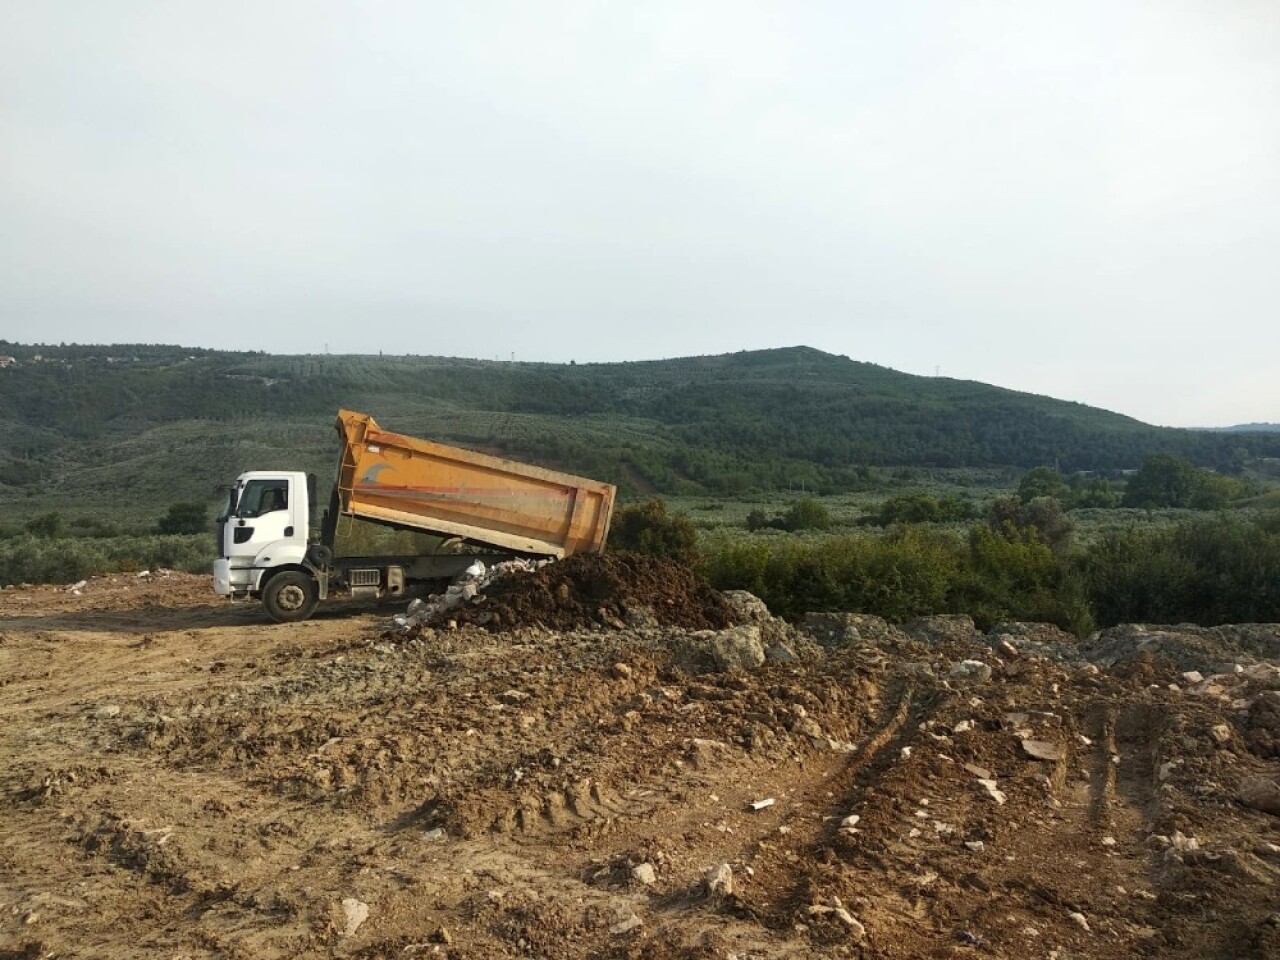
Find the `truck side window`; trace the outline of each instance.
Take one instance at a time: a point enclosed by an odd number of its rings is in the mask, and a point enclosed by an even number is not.
[[[246,485],[240,501],[239,516],[246,518],[253,518],[275,511],[287,509],[288,503],[288,484],[282,481],[268,480],[251,480]]]

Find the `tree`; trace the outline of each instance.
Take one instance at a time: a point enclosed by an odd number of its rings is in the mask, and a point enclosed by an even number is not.
[[[1047,466],[1038,466],[1027,472],[1021,479],[1018,489],[1018,497],[1025,504],[1038,497],[1051,497],[1061,500],[1065,492],[1065,485],[1059,472],[1054,468]]]
[[[158,523],[158,532],[162,534],[200,534],[210,529],[205,504],[195,501],[177,502],[170,505],[166,514]]]
[[[25,526],[28,531],[36,536],[46,538],[56,538],[63,530],[63,518],[60,513],[54,511],[37,516],[26,522]]]
[[[1137,473],[1130,478],[1127,484],[1123,500],[1125,506],[1151,509],[1162,507],[1189,507],[1197,484],[1195,467],[1187,461],[1171,454],[1153,454],[1146,459]]]

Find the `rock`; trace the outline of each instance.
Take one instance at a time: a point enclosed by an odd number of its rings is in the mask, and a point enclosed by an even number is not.
[[[1062,745],[1048,741],[1033,739],[1022,739],[1021,744],[1024,752],[1033,759],[1044,761],[1057,762],[1064,760],[1066,756],[1066,750]]]
[[[980,780],[993,779],[992,772],[986,768],[972,763],[965,763],[962,768]]]
[[[709,868],[704,877],[705,888],[708,895],[716,897],[733,895],[734,889],[734,883],[732,869],[728,863],[721,863]]]
[[[653,864],[649,862],[645,862],[634,866],[631,870],[631,876],[637,881],[646,886],[652,886],[656,884],[657,879],[656,874],[656,870]]]
[[[873,644],[897,645],[906,640],[905,635],[882,618],[873,615],[842,613],[806,613],[800,629],[823,648],[832,649]]]
[[[1212,727],[1210,731],[1210,735],[1217,743],[1222,744],[1230,740],[1232,735],[1231,728],[1228,724],[1219,724]]]
[[[860,940],[865,938],[866,933],[865,928],[861,922],[856,918],[844,907],[838,907],[833,910],[834,916],[847,926],[853,936]]]
[[[1247,777],[1241,783],[1237,794],[1240,801],[1246,806],[1267,813],[1280,815],[1280,783],[1266,777]]]
[[[807,717],[800,717],[792,723],[790,730],[795,733],[817,739],[822,739],[825,735],[820,725],[814,719]]]
[[[631,678],[633,674],[632,668],[624,663],[619,662],[613,664],[611,670],[612,675],[617,679],[625,680]]]
[[[1091,932],[1091,930],[1086,917],[1081,912],[1070,912],[1068,915],[1070,919],[1087,932]]]
[[[776,800],[771,797],[749,802],[748,807],[754,811],[759,811],[775,805]]]
[[[794,663],[799,659],[795,652],[787,644],[779,642],[772,645],[766,650],[766,657],[770,662],[783,663]]]
[[[105,704],[96,710],[94,714],[95,718],[100,719],[110,719],[118,716],[121,712],[121,706],[114,704]]]
[[[926,643],[958,642],[973,642],[978,640],[980,636],[971,617],[965,614],[922,616],[909,622],[903,627],[903,631],[911,638]]]
[[[1196,684],[1202,682],[1204,678],[1202,674],[1198,671],[1187,671],[1182,674],[1182,679],[1188,684]]]
[[[735,620],[742,623],[761,623],[771,621],[773,617],[766,604],[752,593],[744,590],[729,590],[723,591],[723,595],[733,611]]]
[[[718,632],[711,639],[710,650],[717,667],[726,672],[737,672],[755,670],[765,663],[765,654],[760,634],[760,628],[755,625],[746,625]]]
[[[987,664],[978,660],[967,659],[953,665],[950,671],[950,675],[953,679],[978,682],[985,682],[991,679],[993,669]]]
[[[980,853],[985,852],[985,845],[984,841],[979,840],[975,841],[965,841],[964,846],[973,852]]]
[[[369,914],[369,905],[355,898],[346,898],[341,901],[341,906],[345,921],[345,927],[341,936],[348,937],[352,936],[367,919]]]
[[[976,783],[982,786],[989,797],[999,805],[1003,805],[1006,801],[1006,796],[997,786],[997,781],[993,779],[979,778]]]
[[[434,933],[431,938],[433,942],[440,944],[449,945],[453,943],[453,938],[449,930],[445,927],[441,925]]]
[[[613,925],[610,929],[611,934],[616,935],[622,935],[637,929],[643,925],[643,921],[633,913],[631,916]]]

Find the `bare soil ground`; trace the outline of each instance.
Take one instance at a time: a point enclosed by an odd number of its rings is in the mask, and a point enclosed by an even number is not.
[[[899,629],[867,617],[825,618],[806,637],[761,617],[729,638],[659,624],[571,631],[532,627],[384,632],[388,612],[348,607],[299,625],[270,625],[258,607],[215,604],[207,578],[175,574],[147,581],[125,576],[92,580],[79,596],[53,586],[0,590],[0,957],[201,958],[349,957],[780,958],[829,957],[1280,957],[1280,817],[1240,803],[1241,785],[1269,783],[1280,771],[1280,677],[1267,665],[1280,649],[1280,628],[1115,632],[1098,640],[1099,668],[1052,628],[1014,626],[984,638],[963,618],[933,618]],[[769,659],[724,657],[724,645],[768,649]]]

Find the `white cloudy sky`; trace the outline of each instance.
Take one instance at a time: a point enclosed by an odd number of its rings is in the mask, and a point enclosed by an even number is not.
[[[1280,419],[1280,5],[1271,0],[1007,0],[575,2],[236,2],[0,0],[0,338],[29,342],[154,341],[281,352],[387,352],[576,361],[665,357],[802,343],[913,373],[969,378],[1088,403],[1168,425]]]

